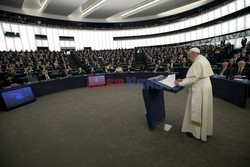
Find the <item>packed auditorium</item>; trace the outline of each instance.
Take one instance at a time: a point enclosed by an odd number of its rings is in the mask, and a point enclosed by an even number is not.
[[[185,167],[201,166],[208,167],[249,167],[250,161],[250,0],[104,0],[0,0],[0,167],[7,167],[118,167],[156,167],[165,166],[174,167],[178,166]]]

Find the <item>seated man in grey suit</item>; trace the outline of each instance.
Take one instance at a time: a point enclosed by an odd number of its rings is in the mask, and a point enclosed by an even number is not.
[[[230,74],[230,69],[228,67],[228,62],[223,62],[222,65],[222,67],[219,72],[218,75],[223,76],[229,76]]]
[[[238,62],[238,66],[233,72],[234,78],[240,79],[244,79],[245,78],[250,79],[250,75],[249,71],[246,66],[246,62],[244,61],[240,61]]]

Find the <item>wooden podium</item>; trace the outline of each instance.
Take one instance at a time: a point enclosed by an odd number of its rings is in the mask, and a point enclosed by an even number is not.
[[[181,89],[182,91],[182,87],[177,86],[173,88],[168,87],[163,84],[158,81],[160,81],[164,79],[164,76],[159,76],[151,78],[150,78],[146,80],[143,84],[143,89],[142,91],[145,105],[146,109],[146,117],[149,129],[149,130],[153,131],[156,127],[160,126],[165,119],[166,111],[165,113],[164,96],[164,91],[167,91],[173,93],[178,93]]]

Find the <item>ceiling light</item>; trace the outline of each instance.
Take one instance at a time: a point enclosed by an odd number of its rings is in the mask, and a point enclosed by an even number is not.
[[[45,6],[48,0],[44,0],[40,9],[42,10]]]
[[[122,17],[127,15],[131,13],[146,7],[155,3],[161,0],[154,0],[156,1],[152,1],[143,5],[133,9],[121,15]]]
[[[93,6],[88,9],[81,14],[81,15],[85,15],[86,14],[100,5],[106,1],[107,0],[103,0],[97,3]]]

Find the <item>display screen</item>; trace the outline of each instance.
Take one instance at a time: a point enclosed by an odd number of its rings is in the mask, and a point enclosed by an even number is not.
[[[98,76],[92,76],[88,77],[87,82],[88,80],[88,86],[91,86],[89,87],[94,86],[100,86],[105,85],[105,76],[104,75],[100,75]]]
[[[22,88],[9,91],[3,92],[1,94],[2,97],[6,106],[7,110],[14,107],[19,106],[23,104],[31,102],[36,100],[32,91],[30,87],[24,87],[26,88]]]

